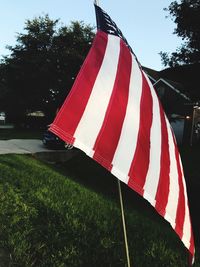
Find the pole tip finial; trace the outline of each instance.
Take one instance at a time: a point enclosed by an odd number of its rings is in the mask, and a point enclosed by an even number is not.
[[[99,6],[99,1],[98,0],[94,0],[94,4],[98,6]]]

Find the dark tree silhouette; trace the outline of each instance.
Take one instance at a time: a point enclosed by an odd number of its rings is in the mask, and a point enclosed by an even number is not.
[[[171,54],[165,52],[161,52],[160,54],[164,65],[172,67],[179,65],[195,63],[200,63],[200,4],[200,0],[183,0],[179,1],[173,1],[166,10],[169,12],[170,16],[177,25],[173,33],[177,35],[184,41],[181,47],[177,48],[177,50]]]
[[[8,47],[12,54],[6,57],[1,61],[0,68],[0,108],[6,110],[11,120],[17,122],[22,122],[27,111],[43,110],[50,121],[55,115],[55,111],[61,104],[70,90],[74,80],[87,54],[94,36],[93,29],[90,25],[86,25],[82,22],[73,22],[68,26],[63,26],[59,20],[51,20],[48,15],[25,21],[25,33],[19,33],[17,37],[17,45]]]

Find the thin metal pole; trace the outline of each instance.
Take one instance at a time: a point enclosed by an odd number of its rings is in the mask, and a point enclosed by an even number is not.
[[[123,202],[121,188],[120,180],[118,178],[118,184],[119,196],[120,200],[121,212],[122,219],[123,229],[124,235],[125,247],[126,251],[127,263],[127,267],[130,267],[131,266],[130,263],[129,249],[128,244],[126,229],[126,226],[124,212]]]

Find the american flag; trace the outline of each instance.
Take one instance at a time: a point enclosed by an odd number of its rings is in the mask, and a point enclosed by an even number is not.
[[[169,222],[184,244],[194,259],[194,246],[185,181],[180,157],[174,135],[153,87],[147,76],[143,71],[127,41],[112,19],[99,6],[95,5],[97,21],[97,32],[93,44],[69,94],[51,126],[50,130],[65,141],[80,149],[107,169],[114,175],[150,202],[157,212]]]

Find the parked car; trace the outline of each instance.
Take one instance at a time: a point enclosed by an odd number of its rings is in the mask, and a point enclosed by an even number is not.
[[[48,148],[53,149],[72,149],[73,147],[73,145],[66,143],[61,139],[53,133],[51,132],[47,129],[44,133],[43,136],[42,141],[44,145]]]

